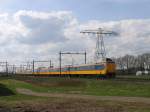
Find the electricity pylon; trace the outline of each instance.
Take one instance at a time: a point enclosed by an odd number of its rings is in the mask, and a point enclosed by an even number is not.
[[[116,35],[117,33],[116,32],[104,30],[101,28],[97,28],[99,29],[91,30],[85,30],[80,32],[80,33],[87,34],[92,34],[96,36],[97,37],[96,46],[95,53],[95,57],[94,57],[96,62],[97,62],[101,59],[107,58],[106,57],[106,51],[105,51],[104,38],[103,40],[104,36],[109,35],[113,35],[111,34]]]

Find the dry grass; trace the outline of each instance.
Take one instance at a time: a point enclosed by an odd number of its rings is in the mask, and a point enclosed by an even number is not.
[[[22,78],[18,77],[20,78],[17,77],[18,80],[21,80],[29,83],[33,83],[31,84],[47,87],[85,87],[86,85],[86,81],[84,81],[80,79],[77,79],[63,78],[58,79],[60,78],[51,78],[47,77],[49,78],[45,78],[39,77],[40,78],[34,77],[30,78],[30,79],[26,77]]]
[[[11,106],[4,106],[6,105],[0,106],[0,112],[149,112],[150,108],[149,105],[145,104],[135,103],[123,102],[107,101],[93,100],[89,100],[71,99],[65,99],[61,98],[61,99],[56,98],[51,100],[51,99],[35,101],[26,101],[18,102]]]

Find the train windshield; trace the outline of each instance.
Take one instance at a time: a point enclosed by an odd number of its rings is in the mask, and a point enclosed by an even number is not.
[[[106,58],[106,61],[114,61],[112,59],[108,58]]]

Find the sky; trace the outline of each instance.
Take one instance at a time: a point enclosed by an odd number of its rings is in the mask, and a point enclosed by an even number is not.
[[[25,10],[44,11],[62,11],[60,10],[72,11],[75,16],[81,21],[84,21],[96,19],[104,21],[111,20],[130,19],[141,19],[141,18],[145,19],[149,18],[149,15],[148,15],[150,7],[150,1],[148,0],[1,0],[1,2],[0,6],[1,12],[6,11],[11,12],[15,12],[19,10]]]
[[[114,36],[105,38],[105,42],[107,54],[108,57],[117,57],[122,56],[127,54],[136,55],[142,53],[150,52],[150,16],[149,12],[150,8],[150,0],[0,0],[0,48],[1,46],[0,53],[1,61],[6,60],[10,62],[22,62],[35,59],[42,60],[53,59],[56,63],[58,60],[58,55],[59,51],[67,51],[82,52],[86,50],[88,54],[88,61],[91,61],[94,54],[95,46],[95,38],[92,38],[92,36],[85,35],[81,35],[80,31],[88,29],[95,29],[101,27],[107,30],[116,31],[119,35],[115,37]],[[73,59],[64,56],[68,61]]]

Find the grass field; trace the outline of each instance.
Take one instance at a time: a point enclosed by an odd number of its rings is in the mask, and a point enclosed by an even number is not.
[[[29,77],[31,78],[26,77],[22,78],[23,77],[15,77],[13,78],[22,81],[26,81],[22,84],[18,84],[14,85],[14,86],[18,85],[19,87],[28,88],[38,92],[44,92],[63,93],[69,93],[74,94],[72,93],[78,94],[82,94],[106,96],[131,96],[146,97],[150,97],[150,81],[145,81],[127,80],[129,81],[123,80],[114,80],[116,79],[108,80],[98,80],[94,79],[74,78],[56,78],[40,77],[42,78],[36,77]],[[12,81],[11,79],[10,82]],[[11,86],[13,86],[12,84]]]
[[[143,81],[137,80],[139,81],[127,80],[114,80],[116,79],[108,80],[84,79],[82,78],[52,78],[40,77],[42,78],[36,77],[1,77],[0,80],[0,112],[4,109],[5,109],[9,111],[13,110],[17,112],[30,110],[34,111],[39,112],[41,111],[46,112],[46,110],[51,112],[56,111],[61,111],[59,110],[70,112],[83,111],[92,112],[90,111],[97,112],[127,112],[149,112],[150,108],[148,104],[144,103],[140,103],[124,102],[113,101],[89,100],[74,99],[58,98],[49,98],[32,96],[22,95],[16,92],[16,88],[24,88],[32,90],[32,91],[48,93],[56,93],[77,94],[82,94],[100,96],[127,96],[146,97],[150,97],[150,82],[141,80]]]

